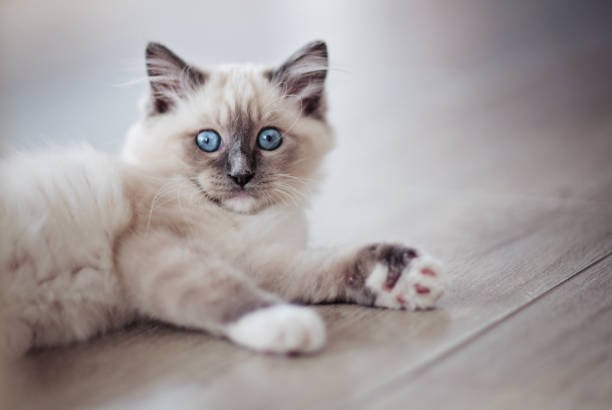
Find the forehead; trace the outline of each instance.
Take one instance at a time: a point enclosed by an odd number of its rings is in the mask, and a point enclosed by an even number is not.
[[[250,66],[228,66],[213,72],[208,83],[203,89],[204,97],[209,101],[210,114],[216,122],[222,125],[227,125],[243,122],[246,117],[252,122],[271,120],[279,106],[280,95],[276,88],[263,74],[263,69]]]

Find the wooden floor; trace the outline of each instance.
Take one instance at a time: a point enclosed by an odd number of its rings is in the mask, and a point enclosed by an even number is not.
[[[250,353],[219,339],[158,324],[143,324],[80,345],[34,352],[0,374],[0,405],[7,409],[544,409],[612,409],[612,7],[603,2],[495,2],[481,1],[433,2],[266,2],[258,6],[245,2],[126,2],[119,5],[59,0],[52,4],[10,1],[0,4],[0,131],[5,147],[31,148],[43,144],[86,139],[102,149],[117,150],[122,132],[136,114],[135,105],[144,85],[117,88],[112,85],[143,75],[140,58],[146,39],[166,42],[187,58],[205,63],[224,61],[277,61],[311,38],[325,38],[329,44],[333,68],[329,80],[331,118],[337,129],[338,145],[329,162],[329,179],[312,211],[313,243],[324,244],[347,241],[400,240],[426,249],[444,261],[451,285],[435,311],[409,313],[340,305],[318,306],[330,332],[325,351],[306,357],[276,357]],[[127,64],[137,71],[120,71]]]

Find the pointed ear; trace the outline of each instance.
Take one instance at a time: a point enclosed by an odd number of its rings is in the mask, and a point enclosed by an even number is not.
[[[151,93],[151,101],[149,113],[152,115],[165,113],[175,105],[177,99],[183,98],[205,82],[206,78],[206,74],[191,66],[186,63],[179,57],[166,47],[159,43],[149,42],[145,51],[147,73],[149,78]]]
[[[317,118],[323,119],[325,110],[323,98],[324,94],[324,84],[328,68],[328,55],[326,43],[322,41],[314,41],[307,44],[289,57],[289,59],[276,70],[271,73],[270,77],[272,81],[280,86],[285,96],[298,98],[300,100],[303,114],[307,116],[313,116]]]

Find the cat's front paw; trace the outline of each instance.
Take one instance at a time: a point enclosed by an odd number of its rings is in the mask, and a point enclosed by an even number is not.
[[[227,335],[233,341],[250,349],[270,353],[287,353],[310,352],[320,350],[325,342],[325,327],[323,321],[313,309],[289,304],[280,304],[257,310],[242,317],[228,328]]]
[[[346,277],[347,286],[351,291],[356,302],[385,308],[414,310],[432,308],[444,292],[445,284],[439,262],[432,258],[413,249],[395,244],[374,244],[361,249],[358,253],[355,261],[350,267]]]

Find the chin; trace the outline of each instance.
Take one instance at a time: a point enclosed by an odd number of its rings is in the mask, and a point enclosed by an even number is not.
[[[238,213],[250,214],[256,212],[259,207],[259,203],[258,199],[252,196],[246,195],[239,195],[223,200],[222,204],[225,208]]]

